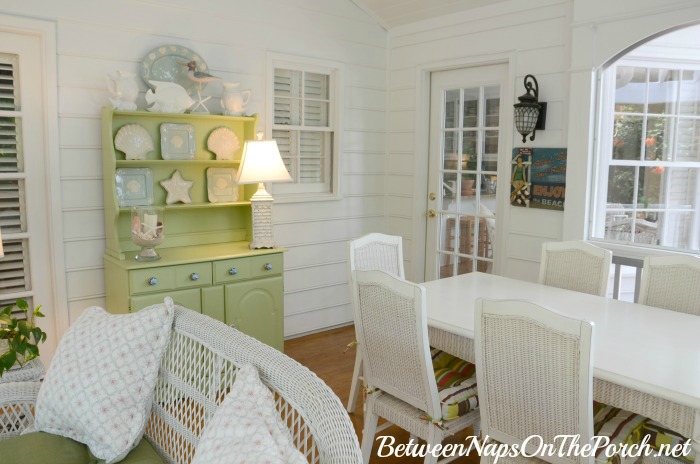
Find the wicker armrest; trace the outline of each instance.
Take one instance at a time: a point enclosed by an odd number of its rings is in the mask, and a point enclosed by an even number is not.
[[[41,383],[39,382],[12,382],[8,383],[0,384],[0,439],[4,439],[21,434],[24,430],[33,425],[34,421],[34,408]]]

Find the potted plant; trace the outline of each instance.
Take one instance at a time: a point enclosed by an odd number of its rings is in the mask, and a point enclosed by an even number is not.
[[[39,349],[38,345],[46,340],[47,334],[35,325],[36,318],[45,316],[40,312],[41,304],[30,313],[27,301],[18,298],[15,304],[5,307],[0,313],[0,376],[6,371],[17,365],[21,367],[27,362],[39,356]],[[15,307],[20,309],[21,317],[13,316],[12,312]]]

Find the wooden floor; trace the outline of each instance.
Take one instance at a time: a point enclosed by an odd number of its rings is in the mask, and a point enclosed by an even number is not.
[[[350,326],[285,341],[285,353],[310,369],[323,379],[338,396],[343,404],[347,405],[348,398],[355,358],[355,347],[346,350],[348,344],[355,339],[354,327]],[[388,464],[399,463],[421,463],[424,459],[416,458],[376,457],[377,444],[376,441],[371,462]],[[355,413],[349,415],[361,443],[363,421],[362,395],[360,393]],[[393,425],[377,435],[390,435],[396,437],[396,444],[408,443],[409,439],[408,433]],[[451,462],[459,463],[478,464],[479,458],[473,451],[470,456],[458,458]],[[470,428],[463,433],[450,437],[445,441],[457,443],[463,440],[465,436],[473,434]]]

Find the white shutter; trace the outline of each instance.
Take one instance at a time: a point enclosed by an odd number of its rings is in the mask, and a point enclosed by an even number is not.
[[[273,82],[273,125],[272,136],[277,142],[284,163],[292,177],[293,183],[275,186],[275,191],[293,194],[298,193],[325,193],[332,192],[331,177],[334,156],[333,143],[335,128],[331,122],[332,105],[336,103],[331,101],[333,80],[331,71],[326,72],[317,68],[310,70],[275,68]]]
[[[0,54],[0,117],[0,174],[4,177],[0,181],[0,231],[2,235],[4,255],[0,260],[0,309],[13,304],[17,297],[25,298],[32,308],[32,291],[29,271],[29,241],[26,237],[27,227],[25,201],[25,188],[22,137],[22,121],[20,111],[19,75],[18,55]]]

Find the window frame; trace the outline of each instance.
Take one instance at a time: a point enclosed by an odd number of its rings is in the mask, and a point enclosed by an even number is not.
[[[632,52],[626,57],[622,57],[609,65],[597,71],[597,115],[595,153],[591,182],[591,214],[588,223],[588,234],[589,240],[622,256],[633,257],[643,257],[649,255],[663,255],[676,252],[688,254],[700,254],[700,250],[695,249],[617,240],[605,238],[605,228],[608,192],[609,167],[613,164],[611,147],[613,138],[615,112],[615,71],[618,66],[625,66],[655,68],[665,68],[700,71],[700,63],[696,61],[637,55]],[[621,160],[614,165],[644,168],[652,164],[660,164],[667,168],[685,168],[698,170],[697,176],[700,179],[700,161],[646,161],[641,158],[637,160]],[[700,200],[691,211],[691,219],[695,226],[689,233],[700,232]],[[677,208],[670,206],[666,208],[658,208],[658,213],[674,212]],[[640,117],[647,118],[657,113],[649,113],[647,108],[638,113]],[[690,240],[689,246],[700,246],[700,236]],[[668,116],[674,119],[673,128],[675,129],[679,115],[676,111]],[[696,187],[696,197],[700,195],[700,180]],[[637,191],[632,195],[637,201]],[[637,207],[633,208],[636,217]]]
[[[286,203],[312,201],[337,200],[342,198],[341,190],[342,138],[341,130],[342,126],[342,109],[344,108],[343,91],[344,64],[337,62],[320,59],[268,52],[267,56],[266,111],[266,125],[265,134],[267,139],[272,139],[273,130],[278,130],[323,132],[332,133],[330,164],[328,179],[323,183],[272,183],[269,189],[274,196],[277,203]],[[275,126],[274,121],[274,86],[275,72],[277,68],[308,73],[317,73],[329,76],[329,126]]]

